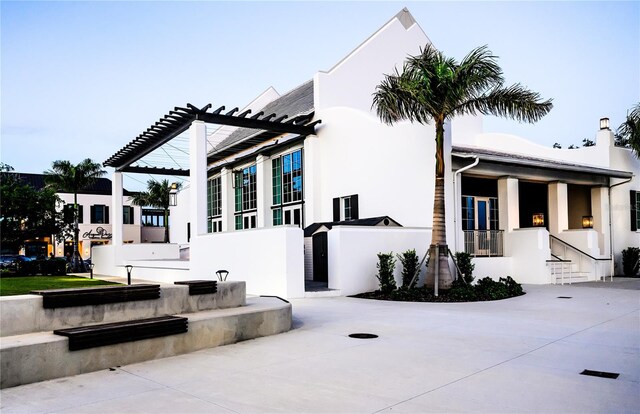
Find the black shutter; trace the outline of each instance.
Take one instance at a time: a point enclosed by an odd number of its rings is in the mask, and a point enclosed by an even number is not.
[[[340,221],[340,198],[334,198],[333,201],[333,221],[336,222]]]
[[[68,204],[64,206],[63,210],[63,214],[64,222],[67,223],[73,223],[73,205]]]
[[[92,205],[90,207],[90,222],[93,224],[97,222],[96,217],[96,206]]]
[[[637,206],[636,191],[631,190],[630,193],[630,211],[631,231],[636,231],[638,230],[637,225],[637,213],[638,215]]]
[[[358,196],[357,194],[350,196],[351,202],[351,220],[355,220],[359,219],[359,209]]]
[[[134,209],[134,207],[130,206],[129,207],[128,206],[129,210],[130,223],[128,224],[135,224]]]
[[[109,224],[109,206],[104,206],[104,216],[105,214],[104,220],[104,224]]]
[[[191,235],[190,222],[188,222],[187,225],[187,240],[189,243]]]
[[[81,224],[83,223],[83,207],[82,205],[78,205],[78,223]]]

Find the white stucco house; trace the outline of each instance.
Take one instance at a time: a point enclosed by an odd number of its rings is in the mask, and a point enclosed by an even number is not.
[[[408,10],[404,9],[329,70],[317,72],[305,83],[282,95],[271,87],[242,109],[176,108],[104,163],[114,168],[113,212],[122,207],[122,172],[140,172],[189,176],[189,181],[171,212],[171,245],[123,244],[123,233],[114,225],[112,245],[99,248],[94,258],[97,273],[124,274],[124,264],[133,264],[137,277],[165,281],[213,278],[217,269],[228,269],[230,279],[246,280],[248,293],[277,295],[290,298],[316,295],[304,287],[323,285],[333,294],[347,295],[376,289],[376,253],[414,249],[422,257],[430,244],[433,206],[435,133],[433,126],[403,122],[390,127],[380,122],[371,107],[373,92],[384,76],[430,41]],[[498,278],[508,275],[523,283],[550,283],[599,279],[620,267],[620,251],[628,246],[639,246],[640,164],[629,149],[614,147],[612,131],[605,127],[597,131],[596,146],[571,150],[548,149],[519,137],[483,133],[481,116],[456,119],[446,126],[446,212],[448,244],[453,251],[466,251],[475,256],[476,275]],[[179,135],[188,132],[189,166],[182,170],[144,167],[135,162]],[[178,244],[188,244],[189,259],[180,259]],[[214,129],[213,122],[228,127]]]
[[[131,203],[129,191],[123,190],[123,204],[120,215],[111,214],[110,209],[112,198],[112,185],[111,180],[104,178],[98,178],[95,183],[79,192],[77,196],[78,207],[79,237],[79,251],[84,260],[91,257],[93,247],[111,243],[112,231],[112,226],[116,223],[121,226],[124,243],[147,243],[160,242],[164,241],[163,212],[155,209],[136,207]],[[51,254],[57,257],[64,257],[67,253],[71,255],[73,251],[73,239],[57,242],[55,235],[49,235],[36,239],[24,241],[24,246],[19,253],[32,257],[43,256],[47,257]],[[65,221],[69,223],[73,222],[73,209],[74,197],[73,193],[57,192],[61,202],[55,207],[64,213]],[[46,174],[20,173],[9,173],[16,175],[20,181],[37,189],[42,189],[45,185]]]

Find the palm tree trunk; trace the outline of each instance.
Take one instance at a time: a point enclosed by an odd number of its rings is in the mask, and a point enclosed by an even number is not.
[[[444,148],[444,117],[436,119],[436,154],[435,177],[434,205],[433,210],[433,224],[432,239],[430,247],[430,254],[429,265],[427,269],[426,284],[429,288],[434,286],[435,277],[438,277],[438,285],[440,289],[449,289],[453,280],[448,261],[448,249],[446,237],[445,202],[445,171]],[[439,260],[439,275],[435,275],[435,261]],[[439,254],[436,258],[436,246],[438,246]]]

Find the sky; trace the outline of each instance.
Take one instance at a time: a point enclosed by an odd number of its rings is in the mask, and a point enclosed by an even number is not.
[[[471,49],[486,44],[497,57],[508,84],[519,82],[547,98],[553,98],[554,108],[544,119],[533,125],[486,116],[485,131],[516,134],[545,146],[580,144],[584,138],[594,139],[601,117],[609,117],[613,128],[619,125],[633,105],[640,101],[640,2],[213,2],[146,2],[16,2],[1,0],[0,5],[0,160],[21,172],[40,173],[50,168],[53,161],[62,159],[77,163],[87,157],[102,163],[174,107],[186,104],[243,107],[271,85],[281,94],[312,78],[317,71],[329,69],[406,6],[436,47],[460,61]],[[149,177],[127,174],[125,188],[140,189]]]

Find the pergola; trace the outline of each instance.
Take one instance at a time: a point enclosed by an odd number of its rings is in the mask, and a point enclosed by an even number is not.
[[[220,107],[214,111],[208,112],[212,107],[211,103],[200,109],[188,103],[186,108],[176,107],[171,111],[106,160],[103,165],[115,168],[119,172],[144,173],[166,175],[188,176],[190,170],[149,166],[137,166],[131,165],[173,139],[187,130],[195,120],[207,123],[239,127],[265,131],[263,134],[255,134],[237,143],[231,148],[225,148],[207,157],[208,162],[222,158],[235,152],[244,150],[265,140],[264,134],[274,135],[289,133],[305,136],[315,134],[315,125],[321,122],[320,120],[310,123],[314,113],[298,115],[291,118],[286,113],[279,116],[274,113],[266,115],[262,111],[252,115],[250,109],[239,113],[237,106],[224,114],[225,106]]]
[[[292,116],[273,113],[266,114],[262,111],[252,114],[250,109],[240,112],[237,107],[225,113],[225,105],[209,112],[213,105],[209,104],[200,109],[189,103],[184,107],[176,107],[152,125],[105,161],[103,165],[115,168],[112,191],[114,212],[122,211],[123,199],[122,173],[141,173],[162,175],[185,176],[190,177],[190,212],[191,228],[198,234],[206,233],[206,181],[208,164],[257,145],[270,138],[283,134],[294,134],[302,137],[315,134],[315,125],[320,124],[320,119],[312,122],[314,111]],[[188,130],[189,132],[189,168],[170,168],[154,165],[133,165],[135,163]],[[220,148],[215,148],[208,153],[205,123],[250,129],[256,132]],[[122,226],[117,226],[118,221],[114,220],[112,241],[114,245],[122,245]]]

